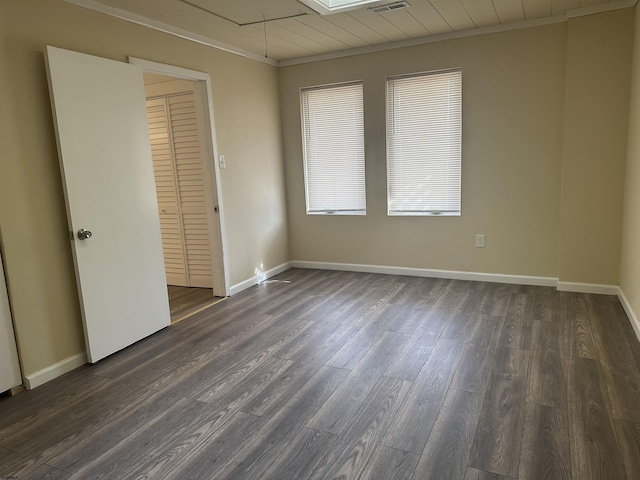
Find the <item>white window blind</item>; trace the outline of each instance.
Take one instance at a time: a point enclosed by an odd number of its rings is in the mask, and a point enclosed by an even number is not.
[[[301,95],[304,153],[306,208],[308,214],[332,214],[365,215],[366,209],[363,101],[363,91],[362,82],[303,89]]]
[[[460,69],[442,72],[391,77],[387,81],[387,159],[388,215],[460,215],[461,201],[461,147],[462,115],[462,77]]]

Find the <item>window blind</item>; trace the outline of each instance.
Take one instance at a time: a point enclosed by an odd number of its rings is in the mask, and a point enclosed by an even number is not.
[[[461,201],[461,142],[462,120],[462,77],[460,69],[442,72],[401,76],[387,79],[387,159],[388,215],[460,215]]]
[[[304,153],[306,208],[308,214],[343,214],[364,215],[366,211],[363,100],[363,91],[362,82],[304,89],[301,92]]]

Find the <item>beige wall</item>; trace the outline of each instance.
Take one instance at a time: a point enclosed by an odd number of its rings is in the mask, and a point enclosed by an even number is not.
[[[626,139],[633,8],[569,20],[565,23],[437,43],[329,61],[287,67],[280,70],[291,254],[294,260],[384,265],[559,278],[563,281],[618,284]],[[384,90],[386,76],[461,66],[463,70],[463,130],[462,217],[386,217],[386,198]],[[365,129],[368,213],[366,217],[306,216],[305,211],[298,91],[302,87],[351,80],[364,80]],[[474,248],[474,234],[486,234],[486,249]]]
[[[335,60],[281,68],[280,74],[288,201],[291,255],[294,260],[367,264],[552,277],[557,277],[557,256],[566,40],[566,24],[548,26],[430,44]],[[387,217],[386,210],[385,119],[385,76],[440,69],[461,66],[463,75],[462,217]],[[349,80],[364,80],[364,94],[367,195],[367,215],[362,217],[310,216],[305,215],[302,151],[300,133],[299,88]],[[475,236],[478,232],[486,235],[486,249],[475,248]]]
[[[622,242],[620,285],[637,317],[640,313],[640,133],[640,81],[640,29],[636,28],[634,43],[632,73],[627,163],[624,202],[624,222]],[[640,7],[636,7],[636,25],[640,27]]]
[[[211,74],[219,151],[226,156],[228,167],[221,172],[222,192],[225,210],[231,285],[250,278],[261,263],[268,269],[288,261],[287,234],[281,144],[277,71],[274,67],[173,37],[54,0],[3,0],[0,4],[0,190],[0,226],[15,323],[24,373],[28,375],[85,350],[66,224],[66,218],[42,51],[47,44],[122,61],[132,56],[207,72]]]
[[[577,18],[568,23],[567,67],[566,84],[560,234],[559,277],[561,281],[618,285],[619,275],[624,175],[626,156],[631,52],[633,33],[633,8],[603,14]]]

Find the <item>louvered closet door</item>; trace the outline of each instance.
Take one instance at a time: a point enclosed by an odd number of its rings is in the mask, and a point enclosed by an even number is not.
[[[169,284],[213,288],[212,268],[203,174],[194,94],[190,93],[170,96],[148,101],[148,106],[154,161],[157,166],[156,177],[158,184],[158,197],[165,248],[165,262],[167,262],[167,278]],[[166,135],[165,146],[159,143],[164,131]],[[158,141],[158,158],[157,162],[154,141]],[[158,139],[154,140],[157,128]],[[164,237],[165,231],[167,235],[166,243]],[[164,112],[164,119],[160,118]],[[178,282],[178,278],[185,279]]]
[[[147,100],[147,111],[149,127],[159,212],[167,283],[171,285],[188,285],[183,236],[175,174],[174,158],[166,100],[163,98],[159,99]]]
[[[174,148],[178,187],[181,208],[188,277],[190,286],[204,287],[212,288],[212,267],[203,173],[194,94],[187,94],[168,97]]]

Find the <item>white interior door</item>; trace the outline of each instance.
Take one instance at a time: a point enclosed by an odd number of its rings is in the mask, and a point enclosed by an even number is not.
[[[0,392],[4,392],[22,383],[16,345],[7,292],[2,258],[0,255]]]
[[[95,362],[169,325],[170,317],[164,269],[161,237],[147,122],[142,71],[140,67],[48,46],[45,54],[69,223],[89,362]],[[90,238],[82,239],[81,228],[91,232]]]

